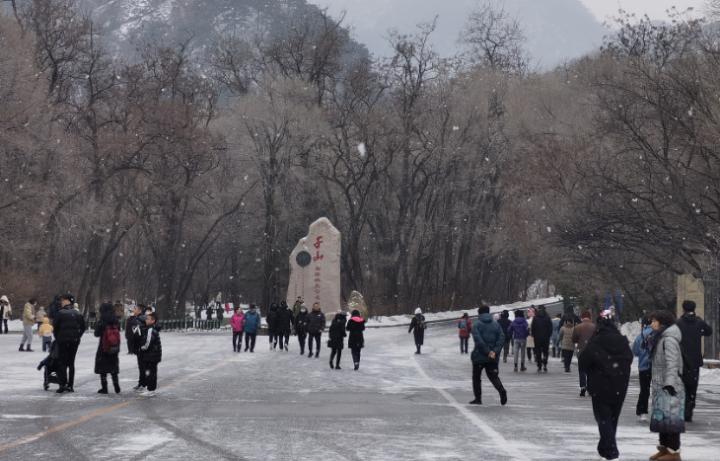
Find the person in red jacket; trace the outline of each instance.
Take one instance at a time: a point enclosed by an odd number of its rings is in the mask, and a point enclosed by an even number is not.
[[[469,339],[472,329],[472,322],[467,313],[464,313],[462,317],[458,323],[458,333],[460,341],[460,350],[461,354],[468,354],[468,347]]]
[[[244,326],[244,314],[241,308],[238,306],[234,308],[234,313],[230,321],[233,333],[233,348],[235,352],[241,352],[242,346],[242,342]]]

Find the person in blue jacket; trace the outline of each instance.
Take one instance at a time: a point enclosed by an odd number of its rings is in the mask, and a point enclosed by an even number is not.
[[[491,316],[489,307],[483,305],[478,310],[479,317],[472,327],[472,335],[475,345],[471,357],[473,368],[472,380],[473,384],[474,400],[469,404],[478,405],[482,404],[481,374],[484,369],[488,378],[499,393],[502,405],[507,404],[507,393],[499,378],[498,361],[503,348],[505,335],[500,326]]]
[[[258,330],[260,327],[260,316],[255,305],[251,303],[249,310],[245,316],[244,328],[245,338],[245,352],[249,351],[254,352],[255,343]]]
[[[642,329],[640,334],[635,338],[632,348],[633,353],[638,359],[638,364],[640,387],[640,391],[636,408],[636,413],[639,422],[648,422],[648,404],[650,396],[650,388],[652,373],[650,352],[648,346],[648,340],[653,331],[649,324],[649,320],[646,317],[642,319]]]

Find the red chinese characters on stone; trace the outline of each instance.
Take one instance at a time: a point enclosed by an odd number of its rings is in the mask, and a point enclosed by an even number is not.
[[[323,240],[323,236],[318,236],[316,239],[315,243],[313,245],[316,249],[316,253],[312,260],[315,262],[320,261],[324,259],[324,255],[320,253],[320,247],[322,246]]]

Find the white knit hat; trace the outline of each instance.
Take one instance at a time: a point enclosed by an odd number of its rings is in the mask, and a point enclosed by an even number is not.
[[[418,314],[422,314],[422,311],[420,307],[419,307],[415,309],[415,313],[416,315]]]

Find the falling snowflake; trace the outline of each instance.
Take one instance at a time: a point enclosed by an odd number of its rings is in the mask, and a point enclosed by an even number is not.
[[[365,157],[367,152],[366,150],[366,146],[364,142],[362,142],[358,144],[357,149],[359,153],[360,157],[364,158]]]
[[[548,233],[551,233],[552,232],[552,228],[549,226],[547,226],[546,229]]]

